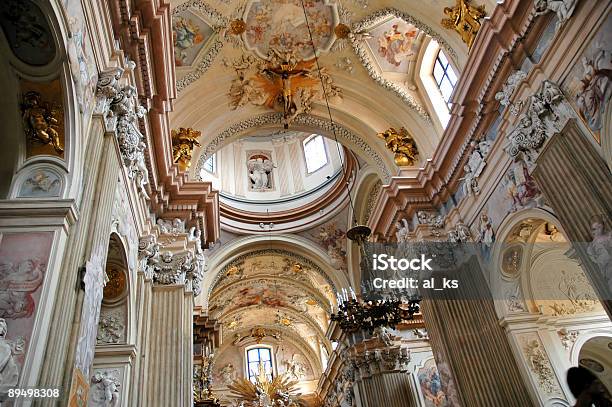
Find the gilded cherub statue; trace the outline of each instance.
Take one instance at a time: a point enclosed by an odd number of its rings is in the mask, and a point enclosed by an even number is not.
[[[444,7],[444,13],[449,17],[442,19],[441,23],[443,27],[457,31],[470,49],[481,26],[480,19],[486,17],[484,5],[476,6],[469,4],[470,0],[456,0],[457,3],[455,7]]]
[[[22,115],[26,133],[31,140],[47,144],[51,144],[58,154],[62,154],[64,149],[61,143],[59,131],[60,127],[61,114],[60,107],[50,105],[41,101],[41,96],[38,92],[30,91],[24,95],[22,106]]]
[[[192,152],[195,146],[201,146],[197,139],[201,136],[201,132],[190,128],[182,128],[182,127],[177,130],[172,130],[171,134],[172,138],[173,162],[179,164],[179,168],[183,171],[188,169],[191,165]]]
[[[405,128],[401,127],[399,132],[393,128],[390,128],[382,133],[378,133],[378,137],[382,138],[385,142],[386,147],[395,154],[394,161],[399,166],[410,166],[415,164],[419,153],[414,139],[410,136]]]

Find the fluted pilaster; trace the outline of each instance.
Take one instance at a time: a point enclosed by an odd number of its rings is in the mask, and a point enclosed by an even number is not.
[[[580,243],[573,246],[580,257],[582,266],[590,280],[608,315],[612,320],[612,296],[606,278],[587,253],[588,242],[593,239],[591,228],[595,216],[603,215],[609,231],[612,211],[612,174],[586,134],[581,131],[575,119],[571,119],[562,131],[551,139],[537,159],[533,175],[537,183],[559,220],[570,241]],[[612,266],[609,261],[607,267],[608,272]]]
[[[457,269],[458,275],[454,276],[460,280],[459,291],[449,290],[437,291],[436,297],[424,299],[421,308],[435,358],[451,405],[468,407],[487,406],[523,407],[533,405],[520,374],[506,336],[498,323],[491,297],[477,259],[473,258]]]

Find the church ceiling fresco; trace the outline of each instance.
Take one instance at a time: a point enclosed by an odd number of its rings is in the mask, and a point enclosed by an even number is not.
[[[415,61],[423,38],[422,32],[412,25],[398,18],[394,18],[373,29],[366,41],[381,71],[386,72],[395,72],[408,73],[409,66],[410,62]]]
[[[178,67],[189,66],[193,64],[199,53],[212,37],[213,33],[213,28],[200,17],[190,10],[186,10],[173,15],[173,22],[172,26],[174,46],[175,65]]]
[[[291,332],[298,338],[323,338],[329,323],[328,318],[329,307],[332,291],[331,285],[315,264],[299,256],[280,250],[259,250],[240,256],[221,270],[222,275],[212,290],[209,302],[209,314],[224,326],[224,335],[229,340],[245,341],[244,336],[258,327],[268,331],[266,335],[271,335],[271,331]]]
[[[366,81],[371,80],[394,93],[425,121],[429,123],[429,116],[413,85],[414,69],[409,69],[415,62],[424,39],[428,36],[436,40],[454,60],[458,56],[441,34],[438,17],[447,1],[443,1],[428,13],[435,14],[435,29],[405,11],[392,8],[381,8],[373,4],[347,3],[322,0],[305,2],[306,16],[299,0],[262,0],[243,2],[226,1],[209,4],[201,0],[191,0],[174,7],[173,18],[177,67],[177,91],[182,91],[203,76],[214,78],[221,84],[233,69],[241,81],[246,81],[247,89],[240,88],[240,97],[236,96],[237,86],[227,86],[228,106],[234,109],[260,99],[264,100],[273,95],[266,91],[264,82],[252,80],[251,75],[241,75],[233,61],[255,57],[260,64],[269,64],[274,55],[291,54],[295,61],[290,71],[301,71],[297,64],[312,64],[315,50],[320,59],[321,67],[329,71],[323,82],[334,83],[337,75],[346,75],[346,61],[350,61],[351,76]],[[301,98],[306,100],[321,84],[316,81],[290,89],[290,93],[299,95],[300,91],[308,93]],[[362,63],[363,67],[354,69],[353,59]],[[296,103],[298,114],[308,111]],[[270,103],[252,103],[255,105],[270,108]],[[396,74],[394,78],[385,77],[387,73]],[[337,95],[342,91],[342,86],[338,85]],[[313,37],[311,42],[308,26]],[[236,104],[236,99],[245,102]]]
[[[305,2],[306,14],[305,16],[300,0],[259,0],[250,2],[244,19],[246,26],[244,41],[247,49],[252,50],[261,58],[266,58],[271,48],[282,52],[295,51],[297,56],[303,60],[313,59],[313,45],[316,50],[328,50],[334,41],[333,28],[337,20],[337,12],[335,3],[328,4],[325,0],[318,0]],[[311,28],[313,42],[311,42],[306,18]]]

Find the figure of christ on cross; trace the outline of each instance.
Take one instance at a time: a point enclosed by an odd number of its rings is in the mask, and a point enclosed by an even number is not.
[[[285,118],[284,128],[288,129],[288,117],[290,117],[296,113],[298,109],[293,99],[293,92],[291,80],[295,77],[306,77],[309,72],[308,70],[300,69],[295,69],[296,66],[287,61],[285,61],[280,63],[278,67],[265,69],[264,72],[272,76],[279,77],[281,81],[282,89],[280,96],[282,97],[284,112],[284,120]]]

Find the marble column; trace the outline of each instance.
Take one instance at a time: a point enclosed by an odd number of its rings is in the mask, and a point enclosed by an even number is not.
[[[570,241],[578,244],[572,245],[580,258],[583,268],[600,299],[608,315],[612,320],[612,261],[599,261],[593,256],[589,255],[589,246],[594,237],[591,228],[597,221],[596,217],[604,217],[604,229],[598,239],[607,250],[607,255],[611,257],[612,238],[610,234],[612,207],[612,173],[589,139],[590,135],[583,132],[575,119],[570,119],[561,132],[550,139],[538,157],[532,174],[545,197],[547,202],[553,209]]]
[[[493,302],[477,259],[473,257],[453,272],[453,276],[459,280],[459,289],[436,291],[434,296],[422,300],[421,309],[445,392],[452,406],[477,407],[503,406],[508,407],[524,407],[534,405],[521,376],[507,339],[497,320]]]
[[[147,388],[140,405],[147,406],[159,405],[168,406],[172,405],[181,406],[193,405],[192,394],[193,349],[192,338],[192,327],[193,297],[191,292],[186,292],[183,285],[157,285],[152,288],[151,309],[150,336],[146,352],[147,364],[146,376]]]
[[[184,250],[169,251],[170,246],[166,246],[162,251],[154,235],[142,237],[139,246],[139,267],[144,276],[146,297],[143,304],[144,314],[148,325],[143,332],[142,344],[144,355],[140,363],[141,381],[140,388],[141,392],[137,397],[136,405],[177,405],[184,406],[193,405],[192,381],[193,363],[193,318],[194,296],[199,295],[203,264],[199,260],[199,252],[194,253]]]

